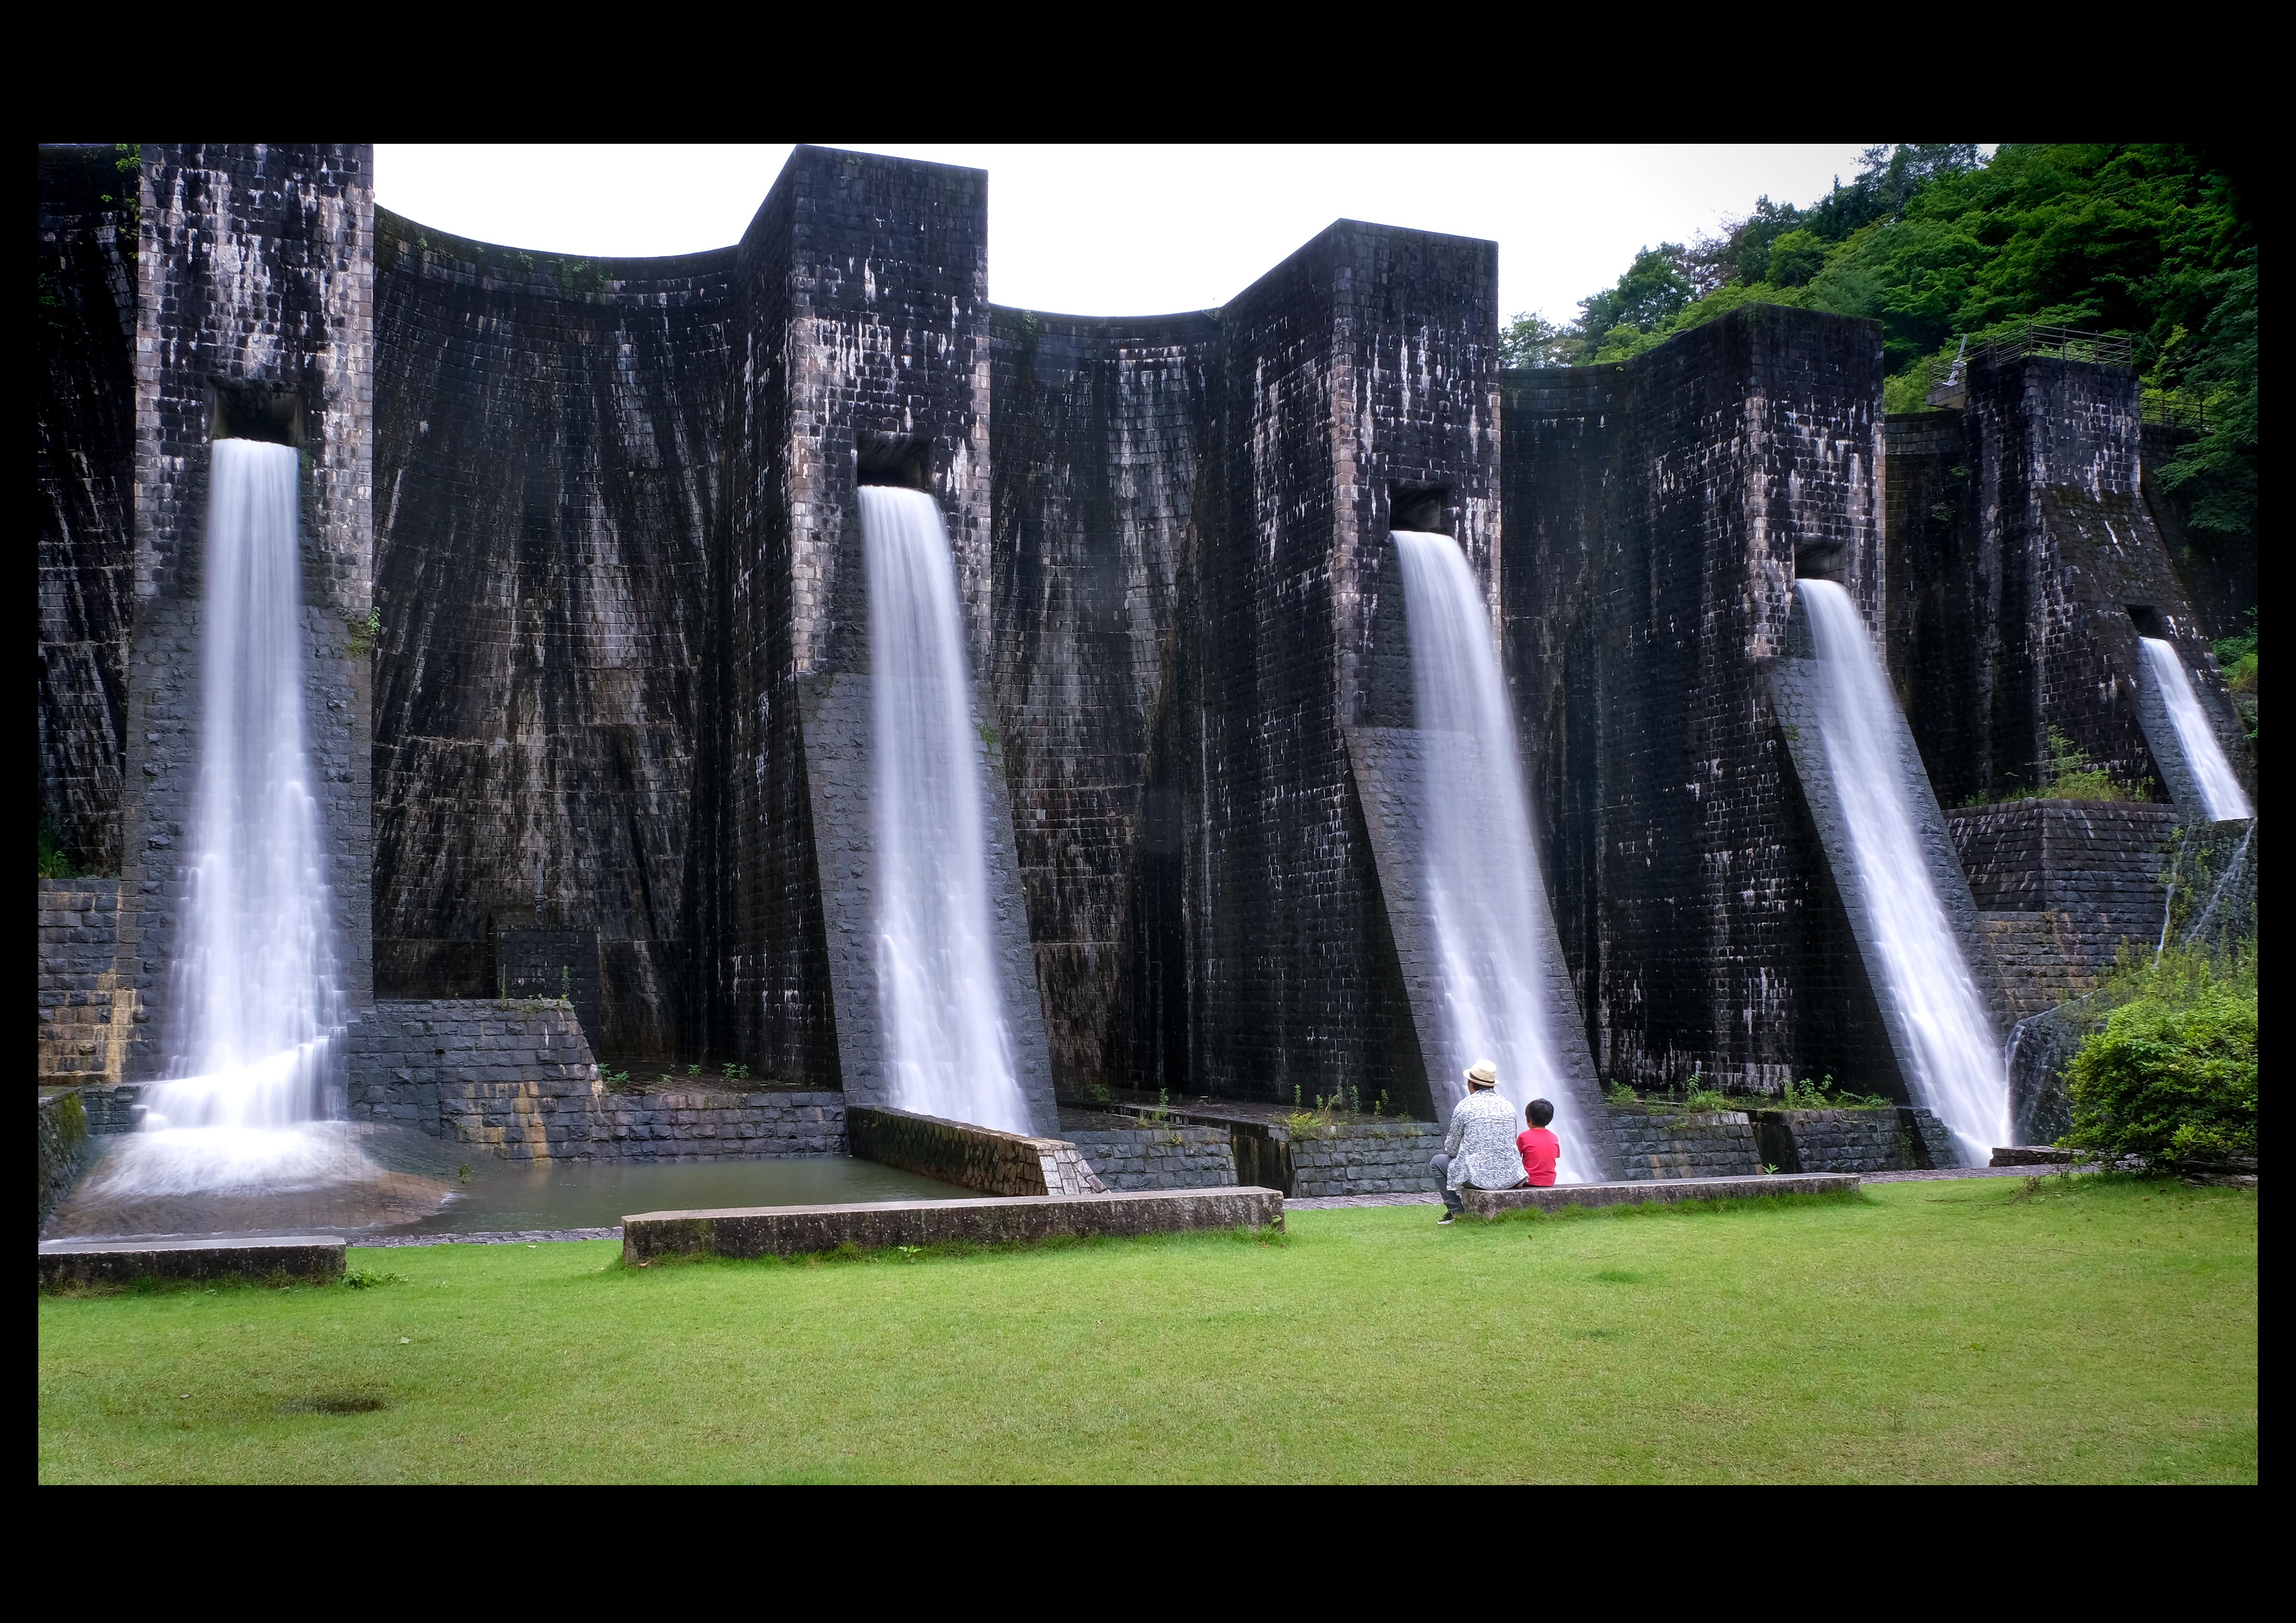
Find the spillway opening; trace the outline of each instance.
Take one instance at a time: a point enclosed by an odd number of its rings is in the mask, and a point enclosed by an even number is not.
[[[865,487],[886,487],[924,491],[931,490],[931,442],[928,437],[863,432],[857,435],[856,483]]]
[[[304,442],[304,407],[300,393],[264,383],[244,383],[209,380],[209,441],[235,439],[300,447]]]
[[[2148,605],[2128,604],[2127,611],[2140,636],[2152,638],[2167,639],[2172,635],[2165,619],[2156,609]]]
[[[1450,488],[1447,485],[1390,480],[1389,487],[1390,530],[1449,535],[1452,529],[1449,504]]]

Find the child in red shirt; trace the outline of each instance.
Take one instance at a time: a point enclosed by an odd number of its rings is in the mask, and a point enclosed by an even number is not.
[[[1560,1147],[1558,1137],[1546,1127],[1554,1115],[1554,1106],[1545,1099],[1533,1100],[1525,1110],[1529,1127],[1516,1137],[1516,1146],[1522,1159],[1529,1185],[1538,1187],[1552,1186],[1555,1182]]]

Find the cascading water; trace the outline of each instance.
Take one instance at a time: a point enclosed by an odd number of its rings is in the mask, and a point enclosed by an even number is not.
[[[149,1193],[291,1184],[340,1175],[357,1156],[338,1135],[310,1130],[322,1114],[328,1052],[346,1017],[337,980],[332,901],[304,730],[297,450],[286,446],[225,438],[214,442],[201,613],[202,668],[196,785],[188,824],[190,861],[165,1034],[168,1078],[146,1090],[144,1130],[127,1143],[109,1175],[115,1184]]]
[[[1896,1008],[1912,1049],[1911,1085],[1920,1102],[1948,1125],[1964,1165],[1986,1165],[1992,1147],[2010,1143],[2009,1087],[2001,1052],[1964,955],[1951,930],[1918,835],[1904,766],[1890,745],[1905,730],[1881,665],[1852,598],[1835,582],[1804,578],[1797,586],[1811,628],[1818,668],[1817,724],[1834,789],[1841,807],[1885,983],[1880,990]]]
[[[1451,537],[1432,532],[1391,531],[1401,569],[1411,650],[1417,727],[1423,742],[1418,824],[1423,835],[1428,906],[1442,969],[1445,1052],[1431,1068],[1452,1104],[1464,1091],[1463,1070],[1480,1058],[1495,1062],[1502,1092],[1520,1111],[1533,1098],[1545,1096],[1556,1109],[1551,1126],[1562,1144],[1558,1179],[1579,1183],[1600,1174],[1571,1085],[1554,1064],[1540,941],[1546,900],[1532,838],[1523,775],[1489,611],[1464,557]]]
[[[2150,673],[2162,697],[2171,725],[2199,787],[2206,813],[2210,821],[2245,820],[2255,814],[2191,684],[2189,677],[2173,645],[2163,639],[2146,636],[2140,638]]]
[[[880,887],[877,958],[890,1095],[897,1107],[1013,1132],[1032,1130],[1016,1078],[996,971],[982,815],[983,784],[962,622],[949,546],[939,505],[927,492],[866,485],[858,493],[867,570],[872,696],[873,819]]]

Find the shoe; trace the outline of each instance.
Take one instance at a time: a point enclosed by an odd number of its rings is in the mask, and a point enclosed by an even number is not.
[[[1455,1215],[1447,1211],[1439,1219],[1438,1225],[1446,1225],[1453,1224],[1456,1220]]]

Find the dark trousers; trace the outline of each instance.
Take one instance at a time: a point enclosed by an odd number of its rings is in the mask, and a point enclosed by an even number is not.
[[[1448,1154],[1439,1152],[1431,1158],[1431,1164],[1446,1208],[1456,1216],[1464,1211],[1464,1201],[1459,1191],[1451,1188],[1447,1180],[1452,1160]],[[1529,1181],[1525,1176],[1508,1187],[1518,1186]]]

